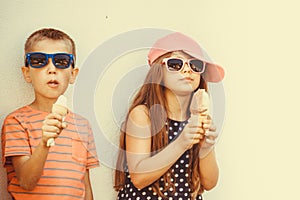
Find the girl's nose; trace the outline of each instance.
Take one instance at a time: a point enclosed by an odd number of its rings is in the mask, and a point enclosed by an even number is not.
[[[191,72],[191,68],[189,66],[187,62],[185,62],[183,66],[183,70],[181,70],[185,73],[186,72],[190,73]]]

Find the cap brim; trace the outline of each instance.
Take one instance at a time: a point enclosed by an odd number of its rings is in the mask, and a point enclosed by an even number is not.
[[[224,70],[220,65],[216,64],[207,63],[206,66],[205,72],[203,77],[206,81],[211,82],[219,82],[223,80],[225,74]]]

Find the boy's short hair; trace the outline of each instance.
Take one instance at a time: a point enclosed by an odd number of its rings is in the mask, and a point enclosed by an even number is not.
[[[44,28],[34,32],[30,35],[26,41],[25,46],[25,54],[31,51],[32,48],[36,43],[45,39],[58,40],[62,40],[66,42],[67,42],[71,49],[70,49],[75,58],[76,58],[76,51],[75,44],[73,40],[70,36],[63,32],[59,30],[51,28]]]

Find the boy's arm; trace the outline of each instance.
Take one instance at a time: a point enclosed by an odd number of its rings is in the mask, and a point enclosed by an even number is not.
[[[92,189],[90,181],[89,172],[89,170],[87,169],[84,177],[85,189],[85,200],[93,200],[93,196]]]
[[[46,161],[48,155],[49,149],[47,146],[47,142],[49,138],[56,138],[61,131],[61,129],[66,127],[66,125],[62,123],[62,116],[54,113],[50,113],[45,119],[43,123],[42,130],[42,137],[41,141],[34,152],[31,155],[13,156],[12,159],[13,166],[16,172],[17,178],[19,182],[21,187],[26,190],[33,190],[37,184],[43,172],[44,165]]]
[[[42,174],[45,162],[46,161],[49,149],[46,145],[47,144],[40,143],[36,149],[31,156],[13,156],[12,158],[13,166],[16,172],[17,177],[21,187],[26,190],[32,190],[34,189]]]

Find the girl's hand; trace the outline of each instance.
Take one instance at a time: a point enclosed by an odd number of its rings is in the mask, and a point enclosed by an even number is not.
[[[199,152],[200,159],[203,158],[213,149],[216,142],[216,140],[219,134],[220,133],[216,132],[216,127],[212,124],[212,120],[210,118],[203,121],[203,128],[205,131],[204,137],[203,138],[200,143],[200,154]]]
[[[62,120],[62,116],[56,113],[50,113],[45,119],[43,122],[42,131],[43,135],[42,136],[42,142],[44,146],[47,146],[47,143],[48,139],[53,138],[57,138],[58,136],[61,132],[63,128],[66,128],[66,122],[65,124]]]
[[[190,149],[193,145],[198,143],[204,138],[205,130],[203,127],[201,120],[202,121],[203,121],[202,116],[198,117],[199,116],[192,116],[189,120],[188,124],[185,127],[182,132],[177,139],[181,146],[186,150]]]

